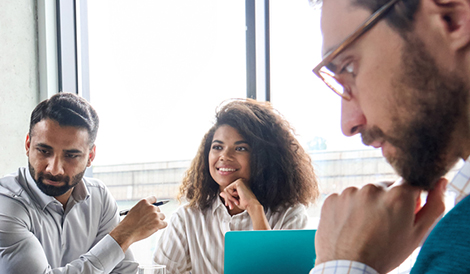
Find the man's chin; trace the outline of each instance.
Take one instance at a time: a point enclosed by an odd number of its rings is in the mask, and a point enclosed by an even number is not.
[[[394,158],[388,159],[387,160],[391,165],[397,173],[398,175],[402,177],[404,182],[412,186],[421,188],[422,189],[428,191],[434,188],[438,180],[447,173],[447,170],[437,166],[431,167],[426,167],[419,164],[413,161],[400,161]]]
[[[41,191],[45,194],[49,196],[55,197],[60,196],[66,193],[71,187],[67,185],[62,184],[61,186],[57,186],[51,185],[45,183],[41,180],[42,181],[37,181],[37,185]]]

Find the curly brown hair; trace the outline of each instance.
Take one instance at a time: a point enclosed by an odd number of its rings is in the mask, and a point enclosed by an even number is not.
[[[178,200],[184,197],[189,203],[189,207],[198,208],[205,211],[219,195],[219,186],[210,175],[208,157],[215,131],[222,125],[228,125],[236,129],[239,133],[248,143],[252,149],[250,160],[251,173],[248,183],[261,204],[267,209],[275,210],[281,206],[289,207],[300,203],[307,206],[315,200],[319,194],[318,185],[310,157],[305,151],[294,136],[293,130],[285,119],[267,102],[259,102],[249,99],[232,100],[220,106],[216,114],[216,124],[204,135],[196,156],[193,160],[190,167],[186,172],[178,193]]]

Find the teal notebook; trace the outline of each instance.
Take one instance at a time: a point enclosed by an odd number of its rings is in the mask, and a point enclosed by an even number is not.
[[[259,274],[263,273],[276,274],[297,274],[308,273],[314,267],[315,257],[315,236],[316,230],[272,230],[268,231],[229,231],[225,235],[224,274]]]

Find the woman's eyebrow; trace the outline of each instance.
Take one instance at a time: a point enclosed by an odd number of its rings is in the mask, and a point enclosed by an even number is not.
[[[249,143],[248,142],[244,140],[240,140],[240,141],[235,142],[235,144],[245,144],[249,145]]]

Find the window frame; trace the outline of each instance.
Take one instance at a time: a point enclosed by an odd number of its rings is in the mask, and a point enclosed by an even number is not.
[[[44,100],[57,93],[62,92],[69,92],[77,94],[88,100],[90,99],[89,80],[88,32],[87,7],[88,0],[39,0],[37,8],[38,10],[38,40],[39,62],[40,100]]]

